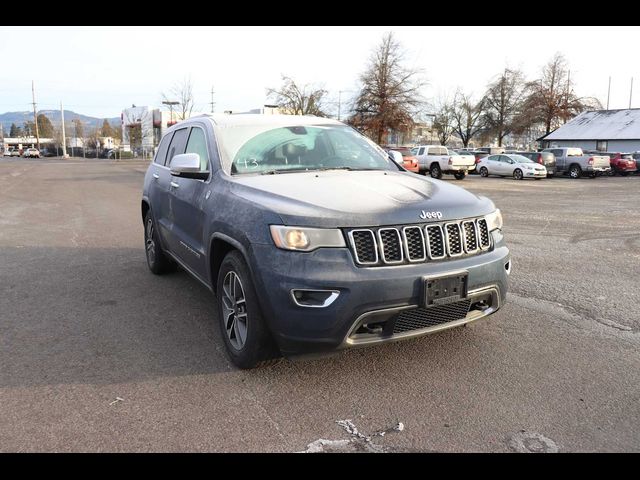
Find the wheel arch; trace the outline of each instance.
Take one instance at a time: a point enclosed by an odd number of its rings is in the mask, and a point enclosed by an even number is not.
[[[209,270],[211,287],[216,293],[218,273],[223,260],[228,253],[233,250],[237,250],[243,257],[253,277],[253,274],[246,249],[239,241],[223,233],[217,232],[211,236],[209,243]]]

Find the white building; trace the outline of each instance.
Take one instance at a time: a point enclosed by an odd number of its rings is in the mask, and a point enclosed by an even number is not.
[[[554,147],[578,147],[584,150],[596,150],[606,152],[621,152],[625,153],[640,151],[640,109],[607,110],[601,110],[584,112],[562,126],[545,136],[538,138],[542,143],[543,148]]]

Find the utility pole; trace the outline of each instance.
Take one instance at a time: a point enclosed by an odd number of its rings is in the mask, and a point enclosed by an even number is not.
[[[173,124],[173,106],[176,105],[180,104],[180,102],[176,101],[163,101],[162,103],[169,106],[170,110],[170,122],[172,126]]]
[[[214,97],[214,89],[212,85],[211,92],[211,100],[210,104],[211,106],[211,113],[214,113],[214,104],[215,106]]]
[[[342,91],[340,89],[339,93],[338,110],[338,121],[340,121],[341,117],[341,95]]]
[[[629,104],[629,109],[631,109],[632,100],[633,84],[633,77],[631,77],[630,93]]]
[[[609,84],[608,88],[607,103],[607,108],[605,109],[609,110],[609,104],[610,94],[611,80],[611,76],[609,76]]]
[[[62,144],[63,158],[67,158],[66,147],[66,136],[65,132],[64,115],[63,102],[62,104],[62,100],[60,104],[61,111],[61,115],[62,135]]]
[[[34,119],[35,127],[37,142],[37,149],[40,150],[40,146],[39,133],[38,126],[36,109],[35,94],[34,86],[34,82],[32,79],[32,97],[34,113]]]

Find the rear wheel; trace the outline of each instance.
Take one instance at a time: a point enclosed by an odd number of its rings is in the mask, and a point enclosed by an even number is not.
[[[225,257],[218,272],[217,289],[218,312],[220,330],[229,356],[233,363],[240,368],[247,369],[272,363],[281,356],[264,321],[250,273],[242,255],[237,251],[231,251]]]
[[[442,177],[442,172],[440,168],[439,164],[435,163],[431,165],[430,170],[430,174],[432,178],[439,179]]]
[[[489,176],[489,173],[487,168],[485,167],[481,167],[480,170],[480,175],[485,178]]]
[[[466,172],[455,172],[454,175],[455,179],[460,180],[464,179],[466,175]]]
[[[523,178],[523,174],[521,170],[519,169],[515,169],[513,173],[513,178],[517,180],[522,180]]]
[[[629,172],[620,172],[620,175],[624,177],[628,176]]]
[[[145,217],[145,245],[146,257],[149,269],[155,274],[159,275],[168,272],[175,270],[176,266],[174,262],[170,260],[168,256],[164,252],[160,244],[156,227],[152,214],[151,209],[149,209]]]
[[[569,176],[574,179],[579,179],[582,175],[582,170],[580,166],[576,164],[572,164],[569,170]]]

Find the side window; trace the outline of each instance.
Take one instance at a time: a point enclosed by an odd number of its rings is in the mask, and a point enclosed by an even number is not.
[[[203,129],[198,127],[192,127],[185,153],[197,153],[200,157],[200,171],[207,171],[209,164],[209,156],[205,137],[205,133]]]
[[[154,163],[161,165],[165,165],[166,158],[168,149],[173,133],[169,133],[163,137],[158,148],[156,155],[154,159]]]
[[[500,161],[499,157],[496,155],[491,155],[486,157],[487,161],[492,161],[496,162]]]
[[[557,157],[562,157],[563,152],[561,151],[563,150],[553,150],[554,155]]]
[[[424,155],[425,152],[425,148],[423,147],[422,146],[419,150],[418,156],[419,155]]]
[[[427,155],[429,156],[436,155],[437,153],[437,151],[435,147],[431,147],[427,149]]]
[[[183,129],[176,130],[171,141],[169,148],[165,165],[170,166],[170,163],[174,156],[180,154],[184,153],[188,130],[188,128],[181,128]]]

